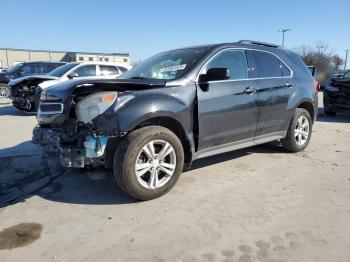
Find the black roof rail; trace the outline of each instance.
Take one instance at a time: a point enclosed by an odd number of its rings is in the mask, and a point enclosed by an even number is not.
[[[268,47],[279,48],[282,46],[270,43],[263,42],[251,40],[241,40],[237,42],[243,44],[248,44],[259,45]]]

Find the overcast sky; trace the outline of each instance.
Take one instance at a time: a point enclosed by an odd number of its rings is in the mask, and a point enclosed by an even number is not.
[[[282,35],[276,31],[281,28],[289,28],[293,30],[286,35],[286,46],[291,49],[305,45],[316,45],[318,41],[328,42],[330,48],[344,58],[345,49],[350,49],[350,0],[316,1],[312,0],[306,1],[260,1],[256,0],[244,1],[192,1],[188,0],[164,1],[116,0],[112,1],[72,1],[62,0],[56,1],[18,0],[16,1],[1,1],[0,6],[2,24],[0,34],[0,47],[72,51],[111,52],[129,52],[134,60],[142,59],[159,52],[174,48],[200,44],[236,41],[242,39],[251,39],[281,44]]]

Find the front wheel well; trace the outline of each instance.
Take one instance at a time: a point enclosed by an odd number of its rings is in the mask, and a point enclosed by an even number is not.
[[[192,155],[191,144],[187,137],[186,133],[184,129],[180,123],[176,120],[170,117],[156,117],[144,121],[134,128],[133,130],[135,130],[143,127],[155,125],[157,126],[161,126],[170,130],[177,135],[181,142],[184,150],[185,158],[185,166],[190,166],[192,161]]]
[[[308,101],[305,101],[303,102],[296,107],[298,108],[302,108],[308,111],[311,117],[312,121],[314,121],[315,113],[314,107],[312,103]]]

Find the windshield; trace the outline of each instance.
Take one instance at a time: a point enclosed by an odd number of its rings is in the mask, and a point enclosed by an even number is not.
[[[13,73],[17,71],[23,64],[24,63],[19,63],[17,64],[12,66],[6,71],[9,73]]]
[[[202,56],[208,52],[209,48],[190,48],[184,49],[171,51],[159,54],[152,57],[146,60],[129,71],[123,74],[120,78],[125,79],[153,79],[172,80],[178,78],[182,76],[190,70],[198,61]]]
[[[78,65],[78,63],[68,63],[70,64],[66,64],[59,67],[50,72],[48,75],[56,77],[60,77],[62,76],[67,72],[74,67]]]
[[[344,78],[349,79],[350,77],[350,71],[349,71],[345,72],[345,73],[343,77]]]

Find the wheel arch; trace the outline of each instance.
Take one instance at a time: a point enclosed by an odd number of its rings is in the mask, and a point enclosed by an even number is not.
[[[156,125],[157,126],[161,126],[170,130],[178,137],[182,144],[184,150],[185,160],[185,164],[186,166],[190,166],[192,162],[193,150],[194,146],[193,145],[193,139],[186,133],[185,129],[179,120],[175,119],[175,118],[168,115],[159,115],[161,116],[157,116],[149,118],[145,120],[144,120],[134,127],[133,130],[135,130],[143,127]]]
[[[164,115],[160,115],[147,118],[146,119],[142,118],[142,121],[137,121],[128,132],[131,132],[140,128],[148,126],[160,126],[168,129],[174,133],[179,139],[182,145],[184,150],[185,162],[185,167],[189,167],[192,163],[194,148],[193,135],[192,133],[188,134],[183,126],[180,121],[168,114],[167,115],[163,114]],[[109,169],[113,168],[113,161],[114,155],[119,143],[122,138],[109,138],[106,148],[105,161],[105,167]]]
[[[307,100],[300,101],[295,108],[302,108],[308,111],[310,115],[313,122],[315,121],[316,115],[317,112],[315,112],[316,110],[312,101],[305,99]]]

